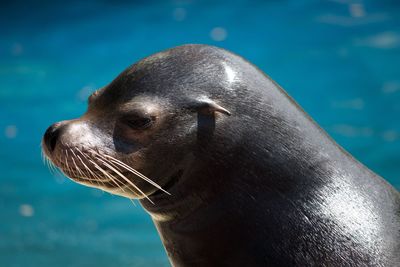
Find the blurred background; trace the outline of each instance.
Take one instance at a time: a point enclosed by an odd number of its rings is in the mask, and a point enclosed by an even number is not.
[[[42,162],[40,151],[41,137],[47,127],[54,122],[77,117],[85,111],[87,97],[92,91],[109,83],[117,74],[136,61],[155,52],[185,43],[201,43],[219,46],[244,56],[272,77],[340,144],[362,162],[400,189],[400,2],[396,0],[365,1],[359,0],[309,1],[195,1],[98,1],[2,1],[0,7],[0,266],[168,266],[168,261],[156,231],[149,217],[138,204],[134,206],[129,200],[75,184],[63,176],[51,173]]]

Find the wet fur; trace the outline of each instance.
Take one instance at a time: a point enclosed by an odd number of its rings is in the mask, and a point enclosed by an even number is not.
[[[143,189],[149,199],[142,198],[141,203],[153,219],[173,266],[400,266],[400,197],[398,192],[384,180],[357,161],[332,140],[280,87],[254,66],[238,56],[218,48],[200,45],[186,45],[155,54],[130,67],[122,73],[96,97],[96,101],[89,108],[90,114],[115,114],[117,109],[139,96],[143,96],[158,104],[167,116],[165,124],[156,132],[147,136],[148,140],[140,147],[123,142],[116,130],[107,144],[119,154],[130,153],[146,148],[144,173],[165,188],[171,195],[155,190]],[[206,112],[198,105],[205,97],[231,114],[216,109]]]

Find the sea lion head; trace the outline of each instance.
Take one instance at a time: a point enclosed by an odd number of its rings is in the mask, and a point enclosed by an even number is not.
[[[188,168],[195,157],[193,148],[199,146],[199,140],[210,138],[217,134],[218,125],[222,125],[230,116],[229,99],[236,96],[232,94],[236,75],[226,58],[228,52],[217,48],[200,45],[185,45],[158,53],[142,60],[128,68],[107,86],[96,91],[88,98],[88,110],[79,118],[55,123],[47,129],[41,142],[45,156],[66,175],[76,182],[130,198],[144,199],[158,191],[168,194],[166,186],[175,177],[179,176]]]

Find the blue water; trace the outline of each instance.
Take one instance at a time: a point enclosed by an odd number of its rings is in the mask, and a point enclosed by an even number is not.
[[[40,137],[50,123],[79,116],[86,110],[86,98],[91,91],[108,83],[127,66],[143,57],[163,49],[186,43],[204,43],[220,46],[242,55],[257,65],[286,89],[323,128],[358,159],[400,189],[400,6],[399,1],[356,1],[346,0],[324,1],[202,1],[103,1],[40,1],[36,4],[19,1],[0,5],[0,266],[168,266],[168,262],[160,241],[149,217],[139,205],[134,206],[129,200],[78,185],[59,175],[52,175],[42,162],[40,154]]]

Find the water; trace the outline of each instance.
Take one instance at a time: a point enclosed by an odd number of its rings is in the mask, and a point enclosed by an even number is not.
[[[244,56],[265,71],[287,90],[321,126],[358,159],[400,189],[400,5],[395,1],[355,1],[347,0],[325,1],[233,1],[192,1],[147,1],[87,1],[83,3],[67,1],[42,1],[38,4],[19,2],[1,4],[0,19],[0,168],[0,266],[168,266],[168,262],[158,236],[149,217],[139,205],[134,206],[127,200],[78,185],[61,176],[52,175],[41,161],[39,143],[44,130],[53,122],[79,116],[86,109],[86,98],[91,91],[108,83],[126,67],[141,58],[163,49],[186,43],[206,43],[226,48]]]

